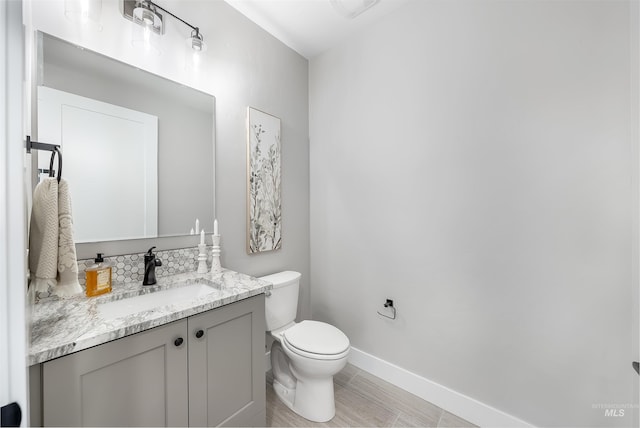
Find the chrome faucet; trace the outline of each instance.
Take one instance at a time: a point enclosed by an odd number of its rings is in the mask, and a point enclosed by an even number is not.
[[[155,266],[162,266],[162,261],[152,252],[155,246],[150,248],[144,257],[145,270],[144,274],[143,285],[152,285],[156,284]]]

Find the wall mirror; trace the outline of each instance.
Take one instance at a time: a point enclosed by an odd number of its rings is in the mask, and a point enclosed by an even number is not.
[[[200,228],[212,232],[215,208],[215,97],[67,42],[39,31],[36,38],[37,65],[32,88],[32,131],[37,141],[61,145],[63,157],[62,177],[69,182],[73,204],[74,232],[79,257],[90,257],[96,250],[111,255],[142,251],[154,244],[160,249],[195,245],[196,241],[189,236],[198,218]],[[50,152],[33,151],[31,180],[34,188],[41,176],[48,174]]]

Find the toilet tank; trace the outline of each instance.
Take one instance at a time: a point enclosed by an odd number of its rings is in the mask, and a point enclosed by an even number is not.
[[[295,321],[297,311],[299,288],[301,274],[293,271],[286,271],[260,277],[260,279],[273,283],[273,288],[270,292],[266,292],[265,307],[266,327],[268,331],[273,331],[285,326]]]

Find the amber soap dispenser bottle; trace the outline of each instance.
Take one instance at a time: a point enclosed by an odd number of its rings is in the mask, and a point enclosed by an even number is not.
[[[98,253],[93,265],[87,268],[85,272],[86,276],[86,296],[91,297],[107,293],[112,290],[112,268],[110,264],[104,261],[102,253]]]

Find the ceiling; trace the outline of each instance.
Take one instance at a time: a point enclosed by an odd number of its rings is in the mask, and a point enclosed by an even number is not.
[[[367,4],[374,0],[224,0],[229,4],[285,44],[306,58],[310,59],[331,47],[349,35],[371,25],[380,18],[391,13],[405,4],[413,0],[381,0],[354,18],[348,18],[338,12],[332,3],[347,9]]]

